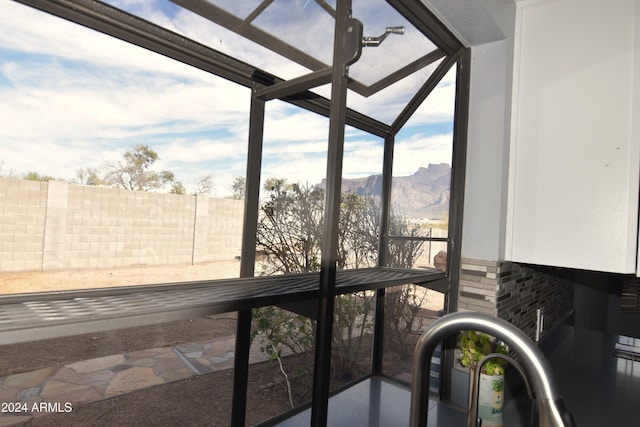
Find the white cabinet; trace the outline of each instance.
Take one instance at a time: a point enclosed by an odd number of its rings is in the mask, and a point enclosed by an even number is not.
[[[514,71],[506,254],[508,259],[518,262],[624,273],[636,273],[639,173],[640,77],[639,1],[631,0],[543,0],[519,2],[517,6],[514,55]]]

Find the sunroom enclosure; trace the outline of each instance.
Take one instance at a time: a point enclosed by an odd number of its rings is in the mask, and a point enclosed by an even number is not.
[[[226,6],[202,0],[177,0],[173,3],[208,20],[217,23],[307,70],[285,80],[270,70],[258,68],[167,29],[158,24],[95,0],[19,0],[19,2],[118,38],[234,82],[251,90],[244,213],[239,279],[231,279],[32,294],[1,296],[0,345],[181,319],[238,310],[231,425],[245,425],[252,309],[269,305],[305,306],[315,313],[316,334],[311,411],[312,425],[326,425],[330,387],[332,336],[336,296],[361,291],[375,291],[375,311],[370,376],[382,375],[385,289],[393,286],[415,284],[445,293],[445,311],[456,311],[461,233],[470,53],[420,2],[391,0],[374,17],[384,29],[381,34],[375,26],[371,29],[352,11],[369,10],[358,0],[337,0],[335,5],[316,0],[315,14],[336,23],[328,40],[317,40],[320,47],[296,46],[298,34],[278,35],[279,28],[260,28],[260,18],[269,13],[284,13],[279,2],[265,0],[244,14],[233,9],[233,2]],[[266,105],[275,98],[329,119],[324,214],[319,272],[272,276],[256,276],[256,236],[259,218]],[[455,112],[453,122],[453,148],[447,237],[411,237],[394,235],[390,230],[394,144],[399,133],[448,72],[456,68]],[[337,269],[338,238],[346,125],[383,139],[383,147],[379,251],[376,268]],[[388,249],[391,242],[409,239],[447,243],[447,270],[400,268],[390,264]],[[378,103],[384,108],[385,89],[404,90],[402,105],[391,105],[385,118],[369,116],[368,104]],[[415,58],[402,58],[403,51],[383,50],[387,40],[407,38]],[[46,316],[36,316],[28,307],[36,304],[49,307]],[[446,374],[439,385],[445,397],[451,388]],[[449,354],[442,363],[446,372],[453,358]],[[405,28],[386,20],[406,22]],[[284,23],[288,16],[279,15]],[[365,64],[358,68],[361,57]]]

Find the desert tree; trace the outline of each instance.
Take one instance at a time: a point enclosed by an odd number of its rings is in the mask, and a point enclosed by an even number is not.
[[[199,175],[196,185],[196,189],[193,195],[198,195],[209,196],[214,189],[215,185],[214,184],[213,175],[209,173]]]
[[[402,238],[398,239],[389,238],[387,243],[388,247],[389,265],[395,267],[413,267],[416,261],[423,254],[423,245],[424,241],[419,239],[423,228],[420,225],[412,222],[405,216],[392,207],[389,224],[389,236],[398,236]]]
[[[99,170],[96,168],[87,167],[75,170],[75,177],[73,182],[82,185],[93,186],[97,186],[103,183]]]
[[[261,206],[257,232],[257,250],[263,255],[257,260],[262,267],[262,274],[277,274],[319,272],[324,214],[324,190],[317,186],[290,183],[285,179],[270,178],[266,181],[263,189],[266,195]],[[380,203],[377,197],[344,193],[341,198],[336,267],[340,269],[370,267],[377,264],[378,259],[380,232]],[[372,320],[375,306],[374,293],[364,291],[337,296],[335,303],[333,344],[334,354],[342,372],[358,373],[364,354],[363,337],[373,330]],[[304,343],[308,345],[301,354],[312,354],[313,340],[301,340],[300,330],[315,331],[314,321],[304,316],[271,307],[253,311],[257,326],[253,336],[260,336],[267,343],[263,348],[282,365],[282,350]],[[419,254],[422,243],[403,240],[389,244],[391,265],[411,267]],[[392,234],[416,236],[420,228],[392,210],[390,222]],[[411,329],[417,310],[412,308],[404,310],[393,307],[392,312],[405,317],[390,324],[393,329],[403,332]],[[419,303],[409,289],[395,294],[391,299],[394,304]],[[291,325],[288,329],[277,325]]]
[[[51,176],[43,175],[35,171],[30,171],[24,174],[23,173],[22,179],[26,180],[37,181],[46,182],[57,179]]]
[[[375,196],[363,196],[350,193],[343,193],[341,199],[338,233],[337,269],[370,267],[376,265],[377,261],[380,222],[378,204]]]
[[[316,186],[289,183],[286,179],[269,178],[264,185],[264,189],[267,194],[266,200],[262,204],[257,231],[257,249],[266,255],[261,263],[264,274],[311,272],[320,270],[320,252],[323,217],[324,191]]]
[[[175,181],[171,184],[171,188],[169,191],[170,194],[182,195],[186,195],[186,190],[183,184],[179,181]]]
[[[123,154],[123,160],[118,162],[105,165],[106,172],[104,178],[104,182],[116,188],[121,188],[130,190],[147,191],[160,188],[167,184],[175,181],[175,176],[173,172],[167,170],[155,171],[150,169],[159,158],[158,153],[146,145],[139,144]]]
[[[244,199],[245,195],[246,180],[245,177],[238,176],[233,179],[232,188],[232,194],[231,198],[238,200]]]

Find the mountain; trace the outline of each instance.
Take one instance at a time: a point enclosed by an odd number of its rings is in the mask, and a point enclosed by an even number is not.
[[[407,176],[393,177],[392,184],[392,205],[405,215],[414,218],[445,219],[449,208],[449,202],[451,171],[451,167],[445,163],[439,164],[430,164],[426,167],[420,167],[414,174]],[[342,179],[342,191],[362,195],[380,195],[382,188],[382,175],[372,175],[364,178],[348,179]],[[324,179],[319,187],[326,188],[326,183]]]

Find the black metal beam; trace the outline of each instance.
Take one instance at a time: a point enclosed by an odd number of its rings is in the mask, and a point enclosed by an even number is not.
[[[263,2],[254,9],[252,13],[247,16],[243,22],[248,24],[252,22],[274,1],[272,0],[263,0]]]
[[[206,0],[170,0],[174,3],[249,40],[315,72],[325,69],[328,65],[309,54],[282,40],[252,24],[255,19],[271,5],[272,1],[263,1],[250,15],[243,19]],[[439,49],[430,53],[371,85],[367,85],[354,79],[350,80],[350,89],[359,94],[366,97],[370,96],[444,56],[444,52]],[[320,6],[330,13],[332,9],[325,2],[319,2]]]
[[[393,162],[395,139],[395,134],[390,134],[385,137],[384,143],[381,200],[380,221],[378,257],[378,267],[388,266],[389,260],[389,255],[387,234],[389,233],[392,183],[393,175]],[[376,292],[376,308],[374,322],[374,332],[371,361],[371,369],[373,374],[377,375],[382,374],[384,357],[384,339],[385,309],[385,299],[386,289],[381,289]]]
[[[389,75],[366,87],[366,90],[362,91],[361,95],[368,97],[384,89],[408,76],[413,73],[429,65],[445,56],[445,54],[441,49],[437,49],[425,55],[393,73],[389,74]]]
[[[246,174],[245,183],[245,205],[241,254],[240,277],[253,277],[255,272],[256,237],[259,208],[259,200],[265,109],[265,102],[257,97],[255,88],[252,92],[250,111],[250,119]],[[245,309],[238,312],[234,361],[234,374],[232,398],[231,426],[245,425],[246,404],[248,381],[249,358],[250,354],[252,309]]]
[[[387,238],[389,231],[391,204],[391,200],[393,173],[393,163],[395,144],[395,134],[390,134],[385,137],[384,145],[382,178],[381,201],[380,224],[380,233],[378,266],[388,266],[389,259],[389,255]]]
[[[450,239],[447,237],[432,237],[410,236],[402,236],[390,235],[385,237],[390,240],[397,240],[412,241],[435,242],[448,242]]]
[[[116,8],[94,0],[15,0],[24,4],[142,47],[211,73],[249,88],[256,82],[266,85],[280,83],[285,81],[273,75],[208,47]],[[390,132],[390,126],[348,108],[345,116],[347,124],[361,130],[383,137]],[[287,97],[285,101],[327,117],[330,115],[330,101],[309,91],[295,96]],[[429,15],[425,8],[407,1],[409,11],[419,11],[411,16]],[[405,1],[389,1],[402,12]],[[413,22],[420,29],[425,33],[424,25]]]
[[[293,61],[313,71],[316,71],[329,66],[303,51],[285,42],[271,34],[251,24],[251,22],[240,18],[209,1],[203,0],[170,0],[174,3],[189,11],[221,26],[245,38]],[[263,3],[264,9],[258,9],[258,14],[263,12],[270,3],[267,4]],[[253,20],[256,16],[251,16]]]
[[[285,98],[289,96],[304,92],[311,89],[331,82],[332,70],[330,67],[308,74],[303,76],[269,86],[258,91],[257,96],[266,101],[278,98]]]
[[[460,267],[462,232],[463,221],[467,152],[469,101],[471,54],[470,48],[464,48],[460,53],[457,64],[456,93],[455,111],[453,131],[453,156],[452,160],[451,197],[449,213],[449,228],[450,240],[447,251],[447,269],[452,286],[449,312],[457,311],[457,296]]]
[[[373,343],[371,357],[371,373],[374,375],[383,375],[384,350],[385,352],[384,341],[385,309],[385,302],[386,288],[376,290],[375,299],[375,309]]]
[[[257,97],[257,89],[253,88],[250,107],[249,139],[248,143],[247,164],[245,183],[245,205],[241,259],[241,277],[254,277],[255,270],[256,237],[258,220],[262,158],[265,112],[265,102]]]
[[[447,270],[449,285],[446,301],[446,310],[449,314],[458,310],[458,300],[464,203],[464,196],[466,169],[466,160],[468,129],[470,79],[471,73],[471,48],[465,48],[459,52],[457,64],[455,111],[454,115],[452,172],[451,183],[451,196],[449,214],[449,242],[447,250]],[[455,337],[448,337],[443,346],[440,389],[441,398],[450,400],[452,387],[450,374],[454,364]]]
[[[346,124],[352,126],[357,129],[364,131],[383,138],[390,132],[390,127],[388,124],[381,122],[354,110],[347,108],[346,113]],[[311,92],[305,92],[305,93],[289,97],[283,99],[283,101],[299,106],[309,111],[312,111],[327,117],[331,116],[328,107],[330,102],[325,98]]]
[[[246,19],[242,19],[220,7],[206,0],[170,0],[174,3],[245,38],[278,54],[312,71],[319,71],[329,66],[311,55],[282,40],[250,23],[272,3],[264,2]],[[368,88],[364,83],[352,80],[349,88],[360,94],[364,95]]]
[[[457,58],[455,55],[451,55],[444,60],[429,77],[420,89],[413,97],[401,112],[391,126],[391,131],[393,134],[397,134],[438,84],[456,62]]]
[[[319,289],[318,314],[314,368],[312,408],[311,415],[311,425],[315,427],[324,427],[327,423],[330,384],[332,339],[337,261],[338,236],[340,208],[347,93],[349,81],[348,74],[348,66],[345,62],[345,53],[348,49],[351,12],[351,0],[337,0],[336,9],[336,20],[334,40],[331,104],[327,160],[325,206],[321,253],[321,265]]]
[[[412,0],[386,0],[391,5],[437,46],[441,49],[448,55],[454,54],[464,47],[463,45],[449,29],[443,24],[439,20],[432,12],[427,9],[423,2]]]

